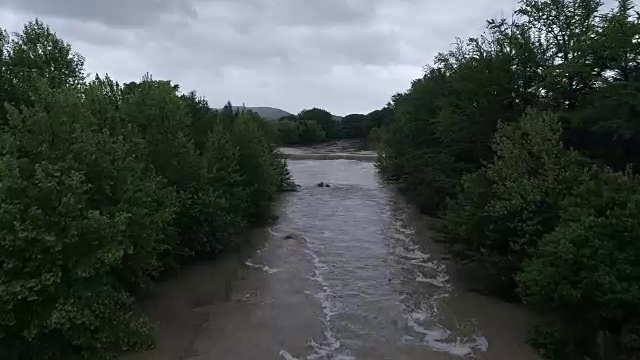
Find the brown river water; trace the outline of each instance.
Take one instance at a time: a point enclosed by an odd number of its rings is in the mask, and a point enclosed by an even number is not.
[[[253,231],[250,246],[240,254],[230,255],[221,260],[189,267],[172,279],[160,285],[156,297],[144,306],[156,325],[155,334],[157,346],[152,352],[125,355],[122,360],[224,360],[290,360],[294,359],[343,360],[351,359],[366,360],[438,360],[442,359],[539,360],[525,343],[526,336],[533,323],[533,317],[520,307],[467,291],[438,244],[433,241],[437,235],[430,229],[429,220],[416,213],[393,189],[380,181],[372,162],[340,159],[336,160],[288,160],[294,180],[302,187],[299,192],[284,195],[275,208],[280,218],[275,225]],[[316,187],[319,180],[328,183],[331,187]]]

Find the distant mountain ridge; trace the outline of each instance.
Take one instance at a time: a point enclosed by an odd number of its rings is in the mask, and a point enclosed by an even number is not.
[[[270,107],[253,107],[233,106],[234,110],[239,109],[239,110],[243,109],[250,110],[256,113],[265,119],[270,120],[274,120],[285,116],[289,116],[293,114],[288,112],[281,109]]]
[[[241,110],[243,109],[250,110],[256,113],[266,120],[274,120],[278,119],[282,117],[294,115],[294,114],[278,108],[266,107],[232,106],[234,110]],[[339,121],[344,117],[336,115],[332,115],[335,121]]]

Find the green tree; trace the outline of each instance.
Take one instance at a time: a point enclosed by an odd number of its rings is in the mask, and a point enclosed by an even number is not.
[[[367,115],[359,114],[350,114],[340,119],[340,126],[342,135],[347,138],[365,138],[369,131],[369,119]]]
[[[248,220],[253,221],[263,219],[277,191],[281,186],[278,182],[280,178],[278,159],[274,157],[275,152],[265,133],[259,119],[251,116],[241,115],[236,122],[233,131],[233,142],[240,148],[239,165],[244,178],[243,188],[246,189],[249,205]]]
[[[545,312],[559,314],[555,319],[557,332],[551,337],[539,338],[538,343],[549,359],[635,359],[640,349],[640,265],[637,260],[640,255],[640,213],[640,187],[636,178],[629,174],[616,173],[593,166],[588,180],[578,183],[561,205],[561,220],[555,230],[542,238],[537,253],[524,262],[523,270],[517,277],[527,303]]]
[[[559,206],[575,183],[581,180],[584,161],[580,155],[563,149],[561,139],[561,128],[556,116],[548,114],[530,114],[517,123],[499,128],[494,145],[495,159],[484,168],[463,178],[462,190],[458,198],[452,201],[445,217],[449,234],[454,236],[456,242],[464,244],[485,264],[493,270],[500,290],[506,293],[515,289],[514,277],[519,272],[522,262],[535,250],[540,237],[552,231],[559,222]]]
[[[450,51],[439,54],[421,77],[413,81],[409,90],[393,97],[389,107],[394,117],[374,133],[379,140],[378,167],[384,179],[397,182],[426,213],[444,216],[451,244],[493,271],[497,286],[512,296],[517,295],[553,321],[540,327],[533,342],[545,357],[555,359],[637,359],[640,330],[636,306],[637,298],[633,242],[637,218],[634,209],[640,146],[637,125],[638,110],[639,18],[630,0],[619,0],[616,8],[607,13],[600,12],[600,0],[523,0],[512,19],[489,20],[484,35],[464,41],[458,40]]]
[[[544,90],[544,98],[552,108],[557,109],[575,108],[580,94],[593,88],[600,74],[594,61],[597,42],[597,14],[603,2],[599,0],[523,0],[517,14],[524,16],[526,20],[522,25],[539,42],[537,58],[544,72],[544,81],[537,86]]]
[[[134,301],[150,292],[154,279],[181,260],[214,256],[237,243],[236,235],[244,225],[266,213],[277,192],[291,189],[294,185],[284,162],[278,158],[267,137],[267,124],[255,114],[213,110],[193,92],[178,96],[179,86],[168,81],[153,80],[148,73],[141,81],[121,85],[106,76],[85,83],[82,58],[38,20],[26,25],[22,33],[11,38],[0,29],[0,86],[3,110],[0,114],[0,309],[0,352],[9,359],[114,359],[119,352],[150,346],[149,325],[134,309]]]
[[[634,9],[629,1],[621,0],[616,8],[603,16],[597,41],[598,46],[596,55],[598,72],[604,75],[597,87],[580,95],[577,109],[568,116],[565,140],[568,145],[579,149],[592,158],[596,159],[618,170],[623,170],[631,163],[636,174],[640,169],[640,131],[636,121],[640,103],[640,83],[637,75],[640,58],[640,45],[635,41],[640,35],[640,23],[637,16],[633,14]]]
[[[313,109],[302,110],[297,116],[298,121],[312,121],[317,123],[320,128],[326,135],[326,140],[331,140],[337,138],[338,134],[338,123],[334,118],[332,114],[325,110],[317,108],[311,108]]]
[[[326,134],[322,128],[317,122],[308,120],[299,120],[297,123],[299,134],[299,136],[301,143],[308,144],[320,143],[328,139]]]
[[[297,123],[296,122],[284,119],[280,119],[273,123],[276,128],[277,136],[280,143],[287,145],[293,145],[301,143],[300,135],[300,131]]]
[[[201,153],[205,151],[208,134],[212,131],[212,129],[216,122],[218,115],[217,111],[212,110],[204,97],[198,96],[195,91],[191,91],[187,94],[181,96],[182,101],[190,119],[189,130],[191,138],[193,139],[195,148]]]
[[[155,275],[162,269],[161,254],[173,247],[169,225],[175,210],[173,191],[163,186],[163,181],[145,168],[140,159],[131,158],[125,142],[100,130],[99,124],[84,107],[80,94],[73,90],[51,90],[43,86],[31,92],[32,108],[21,111],[9,107],[8,123],[2,129],[1,179],[0,186],[1,257],[0,308],[3,314],[0,329],[3,343],[22,358],[73,358],[86,359],[107,358],[116,351],[145,344],[147,332],[144,323],[129,311],[122,310],[130,307],[132,299],[126,289]]]
[[[227,102],[223,108],[220,111],[218,115],[220,121],[228,126],[234,122],[238,117],[239,113],[235,112],[231,103],[232,102]]]
[[[376,128],[380,128],[391,123],[393,120],[393,110],[390,105],[388,105],[378,110],[375,110],[367,115],[369,126],[371,129]]]
[[[70,86],[75,87],[82,85],[84,81],[84,57],[72,51],[71,46],[58,37],[51,29],[39,20],[34,20],[24,25],[22,32],[11,38],[4,31],[0,31],[0,48],[3,54],[2,66],[3,70],[2,83],[2,101],[7,102],[17,107],[25,105],[32,105],[33,99],[29,96],[43,80],[47,82],[48,86],[53,89],[58,89]]]

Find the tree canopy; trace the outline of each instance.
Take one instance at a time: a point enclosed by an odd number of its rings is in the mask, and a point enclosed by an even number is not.
[[[272,123],[272,131],[275,135],[275,142],[285,145],[303,145],[319,143],[342,139],[361,139],[373,142],[378,142],[377,134],[382,126],[391,122],[393,113],[390,107],[385,107],[367,114],[350,114],[341,118],[337,118],[326,110],[316,108],[304,110],[297,115],[285,116]]]
[[[83,58],[41,21],[28,22],[21,33],[11,36],[0,29],[0,89],[2,104],[0,115],[0,297],[0,356],[4,359],[113,359],[120,351],[144,348],[150,345],[149,326],[144,317],[133,310],[133,301],[149,292],[155,278],[183,262],[199,258],[210,258],[237,245],[238,234],[244,225],[265,217],[276,194],[292,186],[285,163],[277,157],[266,131],[267,125],[256,114],[213,109],[194,92],[180,94],[178,85],[146,75],[139,81],[122,85],[107,76],[86,80]]]
[[[379,169],[385,180],[398,182],[425,213],[444,217],[445,227],[453,247],[493,272],[494,291],[520,299],[546,316],[532,341],[546,359],[636,359],[640,349],[640,287],[639,239],[640,217],[636,214],[640,155],[640,129],[637,125],[640,112],[640,19],[630,0],[619,0],[615,9],[604,13],[600,0],[523,0],[512,18],[488,20],[484,34],[464,41],[459,39],[451,50],[439,54],[407,91],[394,95],[388,110],[394,115],[374,133],[380,141]]]

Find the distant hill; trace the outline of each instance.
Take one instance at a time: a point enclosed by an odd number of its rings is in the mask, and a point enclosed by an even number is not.
[[[270,107],[251,107],[245,106],[244,108],[248,110],[255,112],[263,118],[267,120],[274,120],[278,119],[282,117],[293,115],[293,114],[281,109]],[[332,115],[335,121],[341,121],[343,117],[342,116]],[[243,108],[242,106],[233,106],[234,110]]]
[[[245,107],[245,109],[250,110],[256,113],[265,119],[270,120],[274,120],[286,116],[293,115],[288,112],[281,109],[270,107]],[[237,109],[242,109],[242,106],[233,106],[234,110]]]

